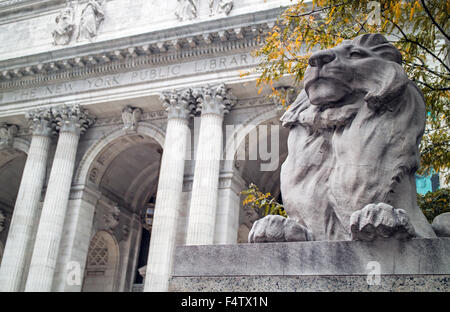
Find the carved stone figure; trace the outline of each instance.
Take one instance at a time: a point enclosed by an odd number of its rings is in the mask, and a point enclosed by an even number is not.
[[[106,1],[104,0],[90,0],[83,9],[81,14],[80,27],[79,33],[77,39],[87,39],[91,40],[97,36],[100,25],[103,23],[105,17],[104,8]]]
[[[110,211],[104,214],[104,223],[107,231],[113,232],[112,231],[119,225],[120,219],[119,221],[120,213],[120,209],[116,206],[114,206]]]
[[[191,20],[197,17],[197,1],[195,0],[178,0],[177,7],[175,14],[177,17],[179,21]]]
[[[3,149],[12,147],[13,141],[18,131],[18,130],[17,126],[13,125],[1,124],[0,127],[0,150]]]
[[[135,132],[137,129],[138,123],[141,119],[142,111],[140,108],[132,107],[128,105],[122,111],[122,118],[124,125],[123,130],[124,128],[125,132],[130,133]]]
[[[423,96],[415,84],[408,79],[401,65],[401,53],[380,34],[365,34],[331,49],[314,53],[311,57],[304,78],[304,89],[281,119],[283,125],[290,128],[288,143],[288,156],[281,169],[281,190],[284,206],[289,217],[310,230],[315,240],[371,240],[381,237],[409,238],[415,235],[422,237],[435,237],[435,233],[417,205],[414,173],[419,165],[420,157],[418,147],[425,128],[425,105]],[[265,224],[257,222],[252,230],[260,234],[265,231],[254,227]]]
[[[220,15],[224,15],[226,16],[229,14],[233,7],[233,0],[209,0],[210,17],[211,16],[216,14]]]
[[[69,43],[72,37],[74,30],[75,25],[74,20],[74,10],[72,6],[68,3],[66,7],[62,9],[58,15],[55,20],[56,25],[52,33],[55,45],[65,45]]]

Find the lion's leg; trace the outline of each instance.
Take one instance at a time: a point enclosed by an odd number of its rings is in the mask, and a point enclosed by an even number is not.
[[[406,211],[402,209],[395,209],[390,205],[383,203],[376,204],[369,204],[362,209],[354,212],[351,216],[350,221],[351,240],[357,240],[372,241],[378,238],[387,238],[391,237],[399,239],[409,239],[415,236],[415,230]]]
[[[248,242],[251,243],[276,242],[310,241],[314,239],[311,230],[307,227],[298,223],[294,220],[277,215],[269,215],[256,221],[253,225],[249,233]]]

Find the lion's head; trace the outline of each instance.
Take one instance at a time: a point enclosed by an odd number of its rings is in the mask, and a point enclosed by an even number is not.
[[[414,175],[420,160],[418,146],[425,126],[425,106],[423,96],[415,84],[409,81],[401,65],[401,53],[380,34],[365,34],[331,49],[314,53],[311,57],[304,78],[304,89],[281,119],[283,125],[291,128],[288,141],[288,156],[281,169],[281,189],[284,205],[289,216],[304,221],[319,239],[347,239],[349,234],[349,219],[351,214],[368,204],[382,202],[404,209],[408,212],[419,235],[427,236],[431,229],[416,204]]]

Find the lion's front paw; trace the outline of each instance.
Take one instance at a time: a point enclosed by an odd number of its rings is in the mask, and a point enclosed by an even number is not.
[[[312,232],[304,226],[301,225],[292,219],[285,218],[278,215],[269,215],[257,221],[253,224],[251,231],[249,232],[248,243],[278,242],[308,241],[313,240]]]
[[[394,237],[398,239],[408,239],[415,236],[415,230],[409,219],[408,214],[402,209],[395,209],[390,205],[383,203],[376,204],[370,204],[352,214],[350,220],[350,227],[352,238],[352,240],[358,240],[371,241],[377,238],[385,238]]]

